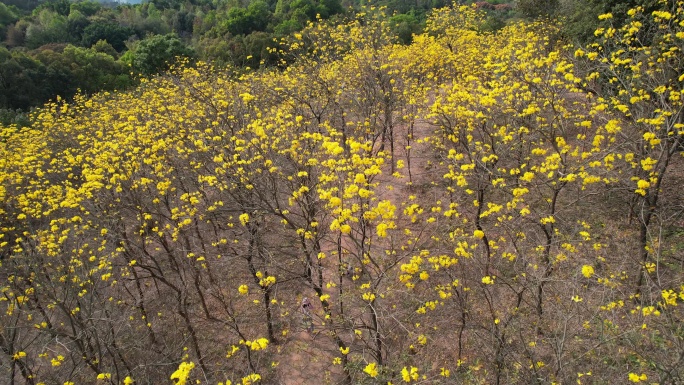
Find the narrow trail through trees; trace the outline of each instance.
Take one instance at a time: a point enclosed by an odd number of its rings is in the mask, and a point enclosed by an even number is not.
[[[343,384],[345,380],[344,369],[339,363],[334,363],[335,358],[341,356],[341,352],[329,334],[332,327],[341,327],[337,324],[325,321],[320,302],[311,291],[314,303],[313,315],[314,333],[306,332],[303,320],[304,316],[298,307],[301,302],[300,298],[290,298],[292,316],[287,335],[277,349],[274,361],[277,365],[276,371],[278,384],[295,385]],[[440,175],[435,173],[439,161],[430,154],[428,145],[418,139],[429,137],[435,128],[424,122],[420,122],[414,126],[412,147],[410,151],[396,143],[405,138],[394,138],[396,149],[394,163],[401,160],[406,166],[400,172],[405,175],[401,178],[394,177],[389,170],[393,167],[388,163],[383,166],[383,172],[376,181],[382,186],[375,191],[383,191],[382,196],[377,196],[378,200],[387,199],[397,204],[410,195],[429,191],[431,184],[439,181]],[[346,330],[341,333],[352,355],[359,352],[363,352],[364,344],[359,341],[360,337],[355,334],[353,330]],[[324,282],[339,282],[339,275],[336,267],[331,263],[324,266]],[[352,279],[359,270],[357,266],[353,272],[345,273],[341,281],[343,285],[359,285],[363,278],[356,275],[357,280]],[[324,292],[331,296],[330,302],[336,304],[338,300],[338,292],[334,286]],[[327,242],[323,251],[329,253],[335,250],[337,245]],[[360,323],[354,321],[354,315],[360,312],[347,309],[355,325]],[[408,166],[410,164],[410,182]],[[350,245],[343,245],[343,249]]]

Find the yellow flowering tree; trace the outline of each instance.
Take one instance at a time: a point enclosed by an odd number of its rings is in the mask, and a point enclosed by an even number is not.
[[[681,303],[684,297],[678,253],[681,144],[682,2],[660,2],[658,8],[630,10],[625,26],[616,26],[612,15],[603,15],[598,44],[580,48],[560,46],[557,27],[543,22],[513,23],[496,32],[482,30],[483,15],[472,6],[450,6],[431,13],[423,33],[407,46],[395,44],[382,9],[370,8],[334,23],[318,22],[279,42],[273,51],[285,58],[278,68],[245,71],[199,63],[144,81],[136,90],[56,102],[34,112],[32,128],[4,127],[0,129],[0,358],[3,380],[28,383],[161,382],[256,383],[291,376],[299,346],[312,351],[311,371],[348,383],[465,383],[678,382],[681,378]],[[303,317],[313,321],[313,336],[296,327]],[[313,299],[311,308],[300,309],[304,296]]]
[[[648,356],[643,349],[655,342],[642,335],[647,328],[656,329],[655,333],[670,335],[680,328],[675,324],[682,318],[673,295],[681,290],[680,273],[672,269],[673,255],[666,245],[674,240],[669,233],[678,226],[669,219],[679,211],[675,207],[681,196],[678,192],[678,166],[681,161],[683,136],[684,132],[682,86],[684,71],[681,60],[684,38],[683,2],[679,1],[656,1],[649,7],[637,6],[623,14],[606,14],[598,16],[602,24],[595,32],[597,42],[574,51],[578,63],[586,72],[581,85],[601,97],[620,132],[620,146],[615,150],[621,175],[619,192],[614,192],[629,210],[627,214],[630,227],[634,229],[628,242],[626,261],[612,269],[630,277],[623,287],[632,294],[609,302],[603,309],[613,309],[617,306],[631,308],[632,317],[640,328],[626,329],[642,341],[631,353],[643,357],[639,365],[644,370],[650,366],[662,382],[674,375],[678,364],[671,354],[657,358]],[[629,379],[634,382],[646,381],[647,374],[629,373]],[[661,310],[668,314],[660,319]]]
[[[682,119],[682,93],[683,69],[680,58],[683,47],[684,23],[681,14],[684,3],[659,1],[650,12],[639,6],[628,11],[624,25],[614,25],[612,14],[601,15],[604,25],[595,31],[598,41],[585,49],[578,49],[575,54],[586,67],[587,73],[585,87],[596,88],[614,113],[625,123],[622,131],[624,148],[621,154],[624,158],[626,174],[630,175],[629,181],[625,178],[625,187],[632,194],[629,200],[630,214],[639,224],[639,261],[640,267],[636,294],[640,295],[653,276],[647,267],[649,263],[658,263],[660,237],[651,229],[652,221],[669,204],[663,201],[662,191],[667,187],[667,174],[681,152],[684,123]]]

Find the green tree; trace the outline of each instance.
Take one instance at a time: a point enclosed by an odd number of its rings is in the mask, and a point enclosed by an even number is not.
[[[195,14],[191,12],[185,10],[181,10],[173,14],[170,21],[171,26],[174,32],[182,36],[191,36],[193,32],[195,16]]]
[[[244,38],[243,36],[227,37],[213,37],[205,35],[197,44],[197,48],[201,58],[211,61],[219,65],[232,64],[243,64],[247,55],[245,49]]]
[[[0,2],[0,39],[4,39],[6,35],[7,29],[10,25],[14,23],[18,18],[15,12],[4,4]]]
[[[69,15],[71,6],[71,2],[68,0],[49,0],[42,3],[34,12],[39,12],[46,9],[65,17]]]
[[[302,24],[297,21],[298,20],[290,19],[282,22],[274,27],[274,33],[278,36],[285,36],[290,34],[303,28]]]
[[[223,24],[226,30],[228,30],[231,34],[236,35],[243,35],[251,32],[251,18],[250,18],[247,10],[243,8],[233,8],[229,10],[227,15],[227,19]]]
[[[516,0],[516,8],[524,17],[532,19],[543,17],[552,17],[556,15],[559,5],[559,0]]]
[[[131,79],[129,78],[127,68],[122,64],[106,53],[99,52],[93,47],[98,46],[103,47],[102,40],[91,48],[87,48],[77,47],[70,45],[65,48],[62,54],[64,62],[68,64],[71,69],[71,78],[77,88],[86,93],[90,94],[105,90],[110,90],[123,89],[131,84]]]
[[[413,13],[406,14],[400,14],[393,16],[389,19],[391,30],[400,40],[403,44],[411,44],[413,37],[413,35],[421,32],[422,28],[420,23]]]
[[[30,48],[36,48],[49,43],[65,43],[70,42],[71,38],[68,32],[67,17],[48,9],[44,9],[39,12],[34,21],[28,27],[26,31],[26,45]]]
[[[272,17],[269,5],[263,0],[253,0],[249,5],[247,9],[248,16],[251,20],[252,28],[253,31],[265,31]]]
[[[118,52],[105,40],[100,40],[91,47],[94,50],[98,52],[104,53],[115,58],[118,58]]]
[[[6,31],[6,38],[5,43],[7,47],[11,48],[25,45],[26,37],[26,30],[30,24],[24,20],[21,20],[15,24],[8,27]]]
[[[39,6],[42,0],[5,0],[1,1],[8,6],[13,6],[22,11],[27,11],[29,12]]]
[[[100,3],[90,0],[86,0],[84,1],[72,2],[70,6],[71,12],[77,11],[87,16],[92,16],[96,14],[102,7]]]
[[[344,12],[344,10],[339,0],[323,0],[319,1],[313,0],[278,0],[275,7],[275,16],[282,20],[285,20],[293,18],[302,23],[308,20],[314,20],[318,14],[323,20],[336,14]]]
[[[100,40],[105,40],[113,46],[119,52],[125,48],[125,43],[130,36],[134,35],[134,31],[131,28],[123,26],[113,22],[108,22],[106,23],[95,23],[91,24],[83,30],[82,44],[86,47],[90,47]]]
[[[138,36],[143,37],[149,34],[164,34],[169,33],[171,29],[167,23],[162,17],[162,13],[152,4],[147,3],[142,5],[134,7],[124,7],[120,8],[114,17],[118,24],[128,26],[133,29]]]
[[[83,32],[86,27],[91,23],[89,19],[82,13],[78,10],[72,9],[72,10],[68,17],[67,22],[67,30],[73,41],[80,42],[82,39]]]
[[[15,22],[18,18],[17,14],[9,7],[2,3],[0,3],[0,27],[8,26],[9,25]]]
[[[32,53],[33,58],[41,62],[45,67],[45,74],[41,81],[41,87],[46,95],[45,99],[38,102],[39,105],[59,95],[61,98],[70,99],[77,93],[79,85],[74,76],[73,72],[75,68],[74,63],[70,62],[63,54],[67,46],[63,45],[48,45]]]
[[[14,52],[10,53],[4,48],[0,47],[0,108],[21,109],[25,110],[48,99],[49,95],[44,85],[47,74],[45,66],[39,61],[34,59],[22,52]]]
[[[177,36],[172,34],[166,35],[158,35],[142,40],[136,47],[133,55],[132,64],[135,70],[146,75],[151,75],[164,70],[168,69],[177,57],[192,57],[195,55],[193,50],[185,46]]]
[[[265,31],[272,16],[267,3],[262,0],[257,0],[249,4],[248,8],[233,8],[228,11],[227,18],[223,26],[233,35],[247,35],[252,32],[257,31]]]
[[[246,50],[245,64],[252,68],[256,68],[260,67],[262,62],[267,65],[271,65],[276,63],[277,57],[273,54],[269,52],[269,48],[273,46],[273,38],[271,34],[264,32],[255,32],[244,37],[245,52]],[[239,65],[243,63],[235,63]]]
[[[293,0],[290,4],[290,11],[293,19],[295,19],[301,23],[304,24],[306,21],[315,19],[322,9],[312,0]]]

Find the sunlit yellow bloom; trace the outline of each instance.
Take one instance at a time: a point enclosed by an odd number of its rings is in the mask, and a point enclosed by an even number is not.
[[[182,362],[174,373],[171,374],[170,379],[176,380],[175,385],[185,385],[190,375],[191,370],[196,366],[193,362],[186,363],[188,362]]]
[[[364,368],[364,372],[369,375],[369,376],[374,378],[377,377],[378,373],[377,367],[375,363],[370,363]]]

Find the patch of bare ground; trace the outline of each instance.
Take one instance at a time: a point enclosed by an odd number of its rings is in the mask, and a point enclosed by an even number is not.
[[[331,335],[332,331],[324,320],[320,302],[314,300],[314,333],[307,333],[299,305],[303,296],[315,297],[314,291],[293,294],[285,300],[289,303],[290,323],[287,336],[281,339],[277,352],[273,360],[277,363],[275,383],[286,385],[315,384],[341,384],[345,382],[345,375],[342,365],[332,363],[334,359],[341,356],[340,351]],[[378,200],[390,200],[401,210],[400,203],[407,199],[409,195],[418,195],[421,203],[432,204],[441,197],[430,196],[431,187],[442,178],[438,167],[439,162],[428,149],[429,145],[416,141],[430,135],[433,128],[426,123],[421,122],[415,126],[410,152],[405,147],[406,138],[395,138],[394,164],[398,159],[404,162],[404,168],[396,170],[404,177],[398,178],[393,176],[389,162],[383,166],[383,173],[374,181],[380,183],[376,191]],[[336,330],[350,350],[349,358],[357,358],[364,350],[364,344],[361,340],[367,335],[356,338],[351,327],[366,324],[368,315],[363,308],[367,303],[345,298],[345,316],[349,324]],[[329,266],[324,266],[325,282],[340,282],[336,268],[332,266],[332,258]],[[338,304],[338,290],[333,286],[325,291],[330,297],[330,303]],[[335,251],[337,246],[332,242],[323,243],[323,251],[327,253]],[[356,285],[349,276],[342,279],[342,285]],[[333,306],[333,318],[339,309]]]
[[[285,385],[316,384],[335,384],[342,383],[344,374],[341,366],[331,364],[335,355],[336,347],[330,339],[320,335],[326,332],[318,330],[311,334],[304,330],[300,331],[293,331],[292,337],[278,347],[277,383]]]

